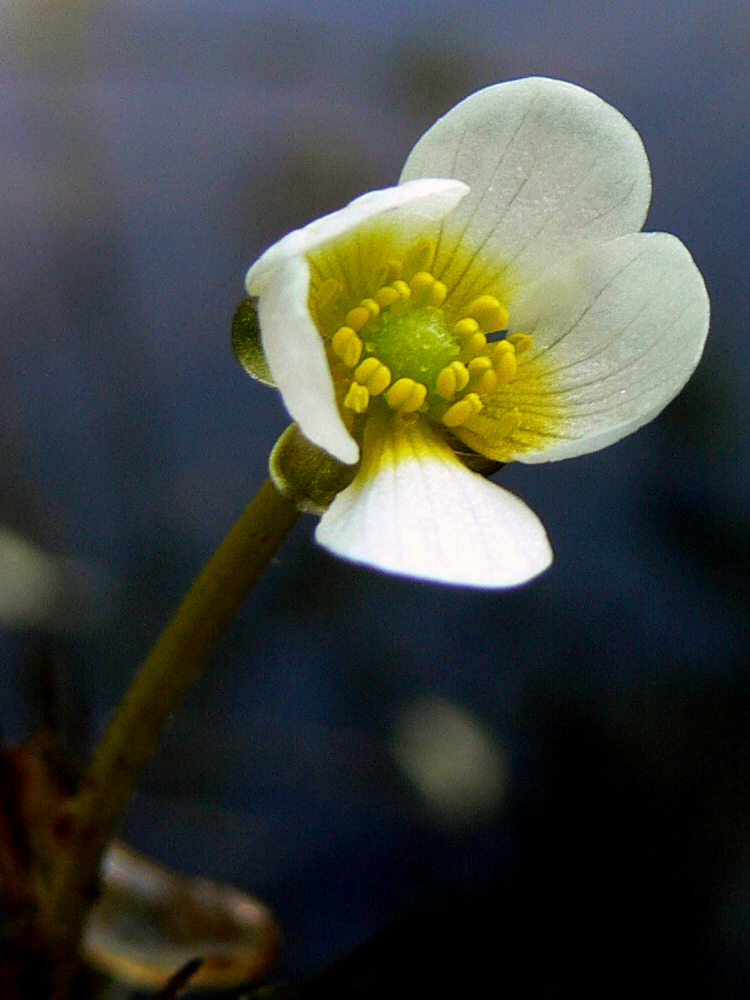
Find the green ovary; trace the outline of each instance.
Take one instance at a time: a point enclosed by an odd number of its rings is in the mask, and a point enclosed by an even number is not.
[[[395,308],[385,311],[370,321],[362,332],[365,356],[375,356],[391,370],[393,382],[401,378],[410,378],[425,385],[428,390],[428,398],[431,402],[438,398],[435,393],[435,381],[441,370],[457,359],[461,348],[448,330],[441,309],[427,306],[416,308],[405,302],[403,309]]]

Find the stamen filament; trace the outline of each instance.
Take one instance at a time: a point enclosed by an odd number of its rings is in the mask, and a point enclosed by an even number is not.
[[[403,267],[403,276],[410,281],[413,276],[420,272],[426,272],[431,269],[435,254],[436,247],[434,241],[427,238],[420,239],[404,258]]]

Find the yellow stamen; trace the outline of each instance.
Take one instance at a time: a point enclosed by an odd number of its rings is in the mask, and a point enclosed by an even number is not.
[[[508,340],[498,341],[493,353],[493,365],[498,381],[505,383],[511,381],[515,376],[517,372],[517,366],[516,351],[513,343]]]
[[[436,392],[443,398],[447,400],[452,399],[456,392],[460,392],[467,386],[470,377],[469,372],[464,364],[458,361],[454,361],[439,373],[436,380]]]
[[[493,369],[491,359],[485,356],[475,358],[468,363],[468,371],[470,376],[469,389],[474,392],[480,395],[491,392],[495,389],[497,382],[497,377]]]
[[[487,340],[485,334],[481,332],[476,332],[469,337],[462,345],[462,356],[466,358],[470,358],[480,353],[487,345]]]
[[[511,354],[515,354],[515,348],[512,342],[508,338],[497,341],[493,346],[491,356],[494,365],[498,364],[503,354],[509,353]]]
[[[467,339],[474,334],[479,331],[479,324],[474,318],[464,318],[456,323],[453,328],[453,333],[457,339],[462,340]]]
[[[520,414],[517,408],[507,412],[498,420],[496,429],[498,437],[510,437],[518,428],[520,424]]]
[[[344,401],[344,405],[358,414],[364,413],[368,409],[370,394],[368,388],[355,381],[351,383]]]
[[[349,326],[342,326],[335,333],[332,340],[332,347],[334,352],[347,367],[353,368],[358,364],[363,350],[363,343],[353,328]]]
[[[370,396],[378,396],[389,386],[391,379],[391,372],[377,357],[367,357],[356,369],[354,375],[357,382],[367,386]]]
[[[346,321],[347,325],[356,331],[361,329],[368,321],[371,317],[370,311],[365,305],[360,305],[350,310],[346,316]]]
[[[468,364],[467,367],[470,377],[475,375],[484,373],[488,369],[492,368],[492,361],[487,356],[483,356],[472,359]]]
[[[439,307],[444,303],[447,296],[447,288],[445,284],[439,280],[435,280],[429,291],[428,298],[428,304],[434,307]]]
[[[427,238],[423,238],[417,242],[413,248],[408,252],[404,259],[403,266],[403,275],[408,281],[419,272],[425,272],[430,270],[434,259],[436,247],[435,242]]]
[[[401,378],[396,381],[387,392],[386,399],[389,405],[393,408],[407,413],[414,412],[420,408],[424,402],[427,394],[426,386],[409,378]]]
[[[419,271],[410,280],[409,285],[413,294],[416,295],[429,291],[435,283],[433,275],[426,271]]]
[[[483,409],[483,405],[477,394],[473,393],[469,393],[450,407],[442,417],[442,423],[446,426],[451,428],[460,426]]]
[[[466,311],[468,316],[472,317],[478,322],[481,329],[485,332],[493,332],[506,329],[509,317],[509,313],[496,297],[489,295],[482,295],[473,301]]]
[[[491,368],[483,373],[472,388],[481,396],[493,392],[497,386],[498,378],[495,372]]]
[[[392,282],[392,286],[399,294],[400,298],[407,300],[411,297],[411,289],[405,281],[401,280],[396,280]]]
[[[533,339],[531,335],[524,333],[515,333],[506,338],[514,347],[517,355],[522,355],[530,348],[533,342]]]
[[[375,318],[380,314],[381,308],[380,304],[374,298],[365,298],[360,303],[360,307],[368,310],[371,318]]]
[[[386,308],[392,305],[401,298],[400,294],[398,290],[389,286],[385,286],[376,291],[374,298],[375,300],[381,308]]]

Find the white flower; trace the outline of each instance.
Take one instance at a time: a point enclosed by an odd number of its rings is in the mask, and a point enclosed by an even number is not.
[[[404,575],[473,586],[504,587],[522,583],[546,569],[552,557],[544,528],[530,509],[514,496],[466,467],[455,452],[470,450],[497,462],[542,462],[581,455],[613,443],[653,418],[679,392],[699,361],[708,328],[709,306],[702,278],[685,246],[672,235],[639,232],[650,204],[650,167],[638,133],[617,111],[586,90],[558,81],[534,77],[488,87],[458,104],[423,136],[408,158],[397,187],[371,193],[277,242],[248,270],[247,291],[258,298],[263,351],[287,407],[305,437],[344,463],[361,463],[352,484],[337,495],[317,526],[317,541],[345,558]]]

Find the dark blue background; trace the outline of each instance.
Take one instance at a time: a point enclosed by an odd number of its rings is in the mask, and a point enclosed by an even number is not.
[[[654,424],[608,450],[567,463],[503,469],[498,478],[541,514],[557,555],[552,569],[526,589],[495,594],[413,583],[338,563],[313,545],[313,519],[303,518],[167,732],[124,825],[131,842],[162,860],[254,890],[275,907],[288,937],[282,973],[300,982],[399,917],[426,931],[412,961],[426,977],[459,961],[463,975],[491,966],[493,921],[510,921],[539,981],[522,995],[561,996],[585,986],[596,954],[614,982],[638,978],[652,958],[666,987],[694,996],[745,996],[750,980],[750,685],[748,681],[748,415],[750,5],[730,2],[441,2],[259,3],[237,0],[34,4],[16,0],[3,11],[0,65],[0,211],[3,368],[0,419],[2,521],[48,549],[96,566],[98,626],[9,629],[3,642],[2,725],[9,739],[28,735],[39,716],[39,689],[29,681],[30,652],[45,651],[55,682],[57,712],[79,750],[96,735],[183,589],[260,483],[271,446],[287,421],[278,395],[248,379],[230,351],[229,326],[246,268],[275,238],[367,190],[394,183],[410,147],[439,114],[477,87],[530,73],[556,76],[588,87],[620,109],[641,132],[653,166],[654,198],[647,229],[672,231],[688,245],[706,279],[714,309],[706,358],[687,390]],[[435,694],[467,709],[491,729],[510,762],[510,789],[502,812],[457,832],[432,821],[388,751],[389,734],[404,705]],[[461,961],[429,947],[437,912],[456,923]],[[507,993],[533,973],[516,960],[495,969]],[[409,946],[389,971],[392,988],[409,964]]]

